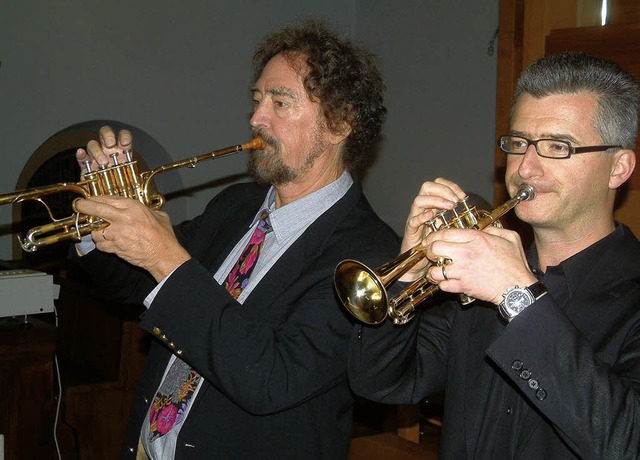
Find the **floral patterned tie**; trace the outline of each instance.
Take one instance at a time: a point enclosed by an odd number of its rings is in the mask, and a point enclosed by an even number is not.
[[[154,398],[149,411],[150,428],[148,437],[149,443],[169,432],[174,425],[179,425],[183,420],[198,384],[202,377],[185,362],[176,357]],[[254,268],[266,236],[272,229],[268,219],[268,210],[263,210],[259,222],[247,245],[242,252],[223,285],[236,300],[245,287]]]
[[[230,272],[225,282],[225,287],[236,300],[248,282],[251,274],[254,268],[266,236],[272,229],[268,217],[268,211],[265,210],[261,213],[259,222],[247,245],[241,254],[238,260]]]

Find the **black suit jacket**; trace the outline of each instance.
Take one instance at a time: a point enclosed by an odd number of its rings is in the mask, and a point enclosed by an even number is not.
[[[148,311],[142,315],[141,327],[160,339],[152,345],[135,398],[121,458],[134,458],[142,423],[172,350],[204,376],[205,381],[179,434],[176,459],[346,459],[351,436],[353,396],[347,384],[346,371],[349,338],[353,323],[337,299],[333,286],[333,272],[338,262],[345,258],[356,258],[376,266],[397,255],[399,244],[397,235],[375,215],[356,181],[346,195],[315,221],[275,264],[241,306],[211,277],[248,227],[265,197],[266,189],[250,184],[233,185],[212,200],[202,215],[176,227],[176,234],[193,258],[178,268],[167,280]],[[122,265],[94,251],[79,261],[114,281],[110,293],[140,303],[154,285],[146,275],[132,270],[121,271]]]
[[[519,315],[507,326],[499,319],[495,306],[478,302],[464,309],[456,299],[419,307],[421,315],[404,327],[383,326],[378,328],[357,326],[352,338],[349,373],[355,392],[373,400],[390,403],[417,403],[435,393],[444,392],[444,422],[441,440],[441,459],[487,458],[477,455],[484,442],[481,423],[489,414],[504,424],[519,424],[512,439],[505,440],[513,445],[513,459],[640,459],[640,244],[627,227],[620,226],[621,237],[611,244],[603,240],[595,245],[605,244],[596,259],[584,255],[577,263],[589,265],[582,278],[570,279],[572,294],[567,303],[557,303],[552,290]],[[516,397],[524,401],[521,420],[514,420],[507,407],[493,407],[488,392],[498,378],[514,388]],[[565,269],[575,262],[569,259]]]

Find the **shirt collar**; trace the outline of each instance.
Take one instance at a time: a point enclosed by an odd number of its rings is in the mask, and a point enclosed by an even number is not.
[[[527,258],[534,273],[538,277],[554,275],[559,276],[564,278],[569,292],[572,293],[582,280],[586,279],[588,274],[597,264],[587,262],[603,260],[604,255],[612,246],[624,238],[624,227],[616,222],[614,231],[605,237],[578,253],[572,256],[555,266],[548,266],[544,275],[539,268],[539,262],[537,252],[534,245],[531,246]]]
[[[269,220],[276,238],[280,241],[300,233],[300,229],[306,228],[310,223],[314,221],[341,198],[345,195],[353,183],[353,179],[349,171],[344,171],[340,177],[331,183],[280,208],[275,209],[275,187],[271,186],[260,208],[252,221],[251,226],[256,224],[263,209],[269,209]]]

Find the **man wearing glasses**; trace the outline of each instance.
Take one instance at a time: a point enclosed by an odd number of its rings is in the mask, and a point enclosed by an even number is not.
[[[418,403],[433,394],[445,392],[441,459],[635,459],[640,457],[640,243],[628,228],[612,218],[616,195],[634,171],[640,93],[636,80],[615,63],[579,53],[566,53],[539,59],[522,74],[517,85],[509,134],[500,137],[498,144],[507,157],[505,181],[512,197],[523,183],[535,188],[535,198],[516,205],[516,215],[533,228],[534,244],[525,250],[517,233],[492,226],[483,231],[454,228],[432,231],[423,238],[424,223],[442,209],[451,209],[465,194],[457,184],[444,179],[424,183],[413,203],[406,227],[402,250],[424,243],[429,262],[414,266],[400,281],[409,282],[425,275],[447,293],[464,294],[479,300],[463,307],[458,296],[447,295],[417,309],[417,318],[400,328],[388,322],[380,327],[357,326],[352,339],[349,373],[354,390],[365,397],[386,403]],[[449,262],[445,267],[436,265],[438,259]]]

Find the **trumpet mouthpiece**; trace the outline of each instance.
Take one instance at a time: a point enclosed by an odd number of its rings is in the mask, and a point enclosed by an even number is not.
[[[250,142],[248,142],[245,146],[246,149],[257,150],[261,150],[265,149],[267,145],[263,138],[259,136],[255,136]]]
[[[516,195],[516,197],[520,199],[520,201],[524,201],[533,200],[535,197],[535,191],[534,187],[528,184],[521,184]]]

